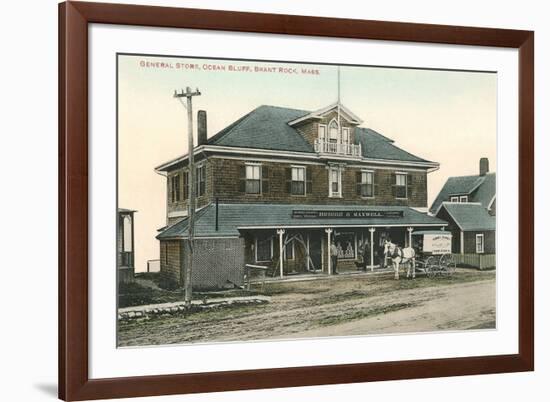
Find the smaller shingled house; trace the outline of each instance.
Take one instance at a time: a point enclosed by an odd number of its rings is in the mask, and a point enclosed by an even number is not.
[[[479,175],[450,177],[444,185],[430,209],[431,214],[450,223],[447,229],[453,233],[452,252],[459,254],[495,254],[496,208],[496,173],[489,173],[489,162],[487,158],[481,158]]]

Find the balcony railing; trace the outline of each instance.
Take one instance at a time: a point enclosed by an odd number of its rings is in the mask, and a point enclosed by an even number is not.
[[[361,144],[357,144],[339,143],[334,142],[324,141],[317,139],[314,144],[314,148],[316,153],[323,154],[342,155],[346,156],[357,157],[361,157]]]

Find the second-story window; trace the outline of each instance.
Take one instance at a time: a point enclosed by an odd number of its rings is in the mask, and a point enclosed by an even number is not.
[[[180,174],[176,174],[170,177],[171,202],[179,202],[181,198],[180,178]]]
[[[396,178],[395,187],[395,194],[396,198],[407,198],[407,174],[401,173],[396,173],[395,178]]]
[[[183,172],[183,199],[185,200],[189,198],[189,174],[187,170]]]
[[[305,167],[291,167],[291,194],[296,195],[305,195],[306,188],[305,183]]]
[[[205,165],[201,165],[196,168],[196,190],[197,196],[201,196],[204,195],[206,186],[206,169]]]
[[[363,197],[374,197],[374,173],[371,171],[362,171],[357,173],[357,194]]]
[[[257,165],[247,164],[246,167],[246,177],[245,192],[249,194],[260,194],[261,186],[261,165]]]
[[[460,203],[467,203],[468,201],[468,197],[467,195],[465,196],[460,196]]]
[[[457,196],[454,196],[450,197],[450,202],[454,203],[458,203],[459,201],[459,197]]]
[[[334,168],[334,167],[329,169],[329,196],[332,197],[341,197],[342,194],[341,189],[341,172],[339,168]]]

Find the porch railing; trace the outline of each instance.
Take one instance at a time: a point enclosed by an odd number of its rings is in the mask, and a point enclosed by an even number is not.
[[[348,156],[357,157],[361,157],[361,144],[338,143],[334,142],[325,141],[316,139],[314,143],[314,148],[316,153],[323,154],[341,155]]]

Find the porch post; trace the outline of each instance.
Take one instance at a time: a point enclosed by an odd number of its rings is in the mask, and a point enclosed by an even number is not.
[[[462,230],[460,233],[460,253],[463,254],[464,254],[464,233]]]
[[[374,269],[374,236],[375,228],[371,227],[370,229],[369,227],[370,237],[370,270],[373,271]]]
[[[277,233],[279,236],[279,261],[280,277],[283,278],[283,236],[285,232],[285,230],[283,229],[279,229],[278,228]]]
[[[332,272],[331,265],[331,234],[333,230],[332,228],[326,228],[325,231],[327,234],[327,248],[328,263],[327,265],[328,269],[328,273],[330,276]]]
[[[412,227],[408,227],[407,229],[408,233],[408,247],[412,247],[412,235],[413,229]]]

